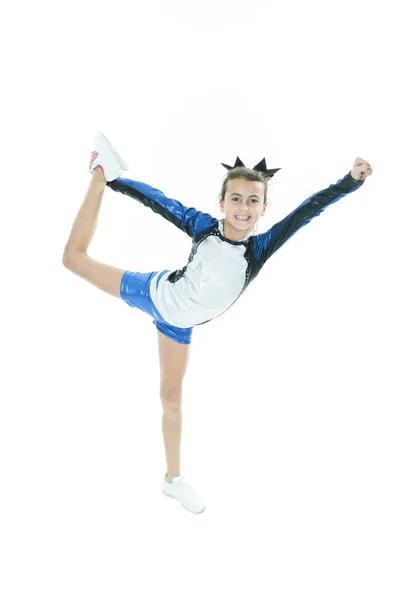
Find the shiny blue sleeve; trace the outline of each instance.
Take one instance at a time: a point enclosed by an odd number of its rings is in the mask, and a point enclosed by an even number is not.
[[[265,233],[254,236],[254,246],[255,258],[263,264],[299,230],[324,211],[329,206],[333,204],[348,194],[353,192],[361,187],[365,180],[356,180],[351,177],[351,170],[348,174],[327,188],[314,194],[302,202],[301,204],[282,220],[275,224]]]
[[[189,208],[185,206],[177,200],[166,196],[163,192],[145,183],[124,178],[118,178],[113,181],[107,182],[107,186],[114,190],[129,196],[137,200],[172,223],[193,238],[197,234],[214,225],[218,220],[208,214],[197,210],[193,207]]]

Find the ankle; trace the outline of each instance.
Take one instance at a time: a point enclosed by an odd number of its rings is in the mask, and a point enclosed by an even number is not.
[[[96,167],[95,167],[93,171],[93,174],[92,179],[97,182],[100,182],[107,183],[107,181],[104,174],[104,169],[100,165]]]

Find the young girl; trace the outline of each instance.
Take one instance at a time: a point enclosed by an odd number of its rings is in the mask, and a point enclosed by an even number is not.
[[[372,172],[371,164],[360,158],[356,159],[350,172],[329,187],[310,196],[288,215],[264,233],[256,235],[255,230],[260,217],[264,216],[267,206],[267,182],[280,169],[267,169],[264,158],[252,169],[245,167],[238,156],[234,167],[220,163],[229,171],[223,183],[220,199],[220,208],[225,217],[219,220],[194,208],[189,208],[146,183],[121,177],[127,166],[104,135],[100,133],[95,137],[96,149],[92,154],[89,169],[93,175],[86,196],[73,225],[63,256],[64,266],[106,292],[124,300],[128,305],[138,308],[152,317],[157,330],[160,365],[160,396],[163,409],[162,425],[167,465],[162,490],[165,495],[178,499],[185,508],[195,513],[204,512],[206,505],[180,473],[180,449],[182,426],[182,383],[187,367],[193,327],[207,322],[221,315],[237,300],[260,271],[267,259],[301,228],[342,197],[360,188],[364,181]],[[145,273],[125,271],[99,262],[88,256],[88,249],[96,228],[102,199],[106,186],[137,200],[168,220],[190,236],[193,240],[191,252],[186,265],[181,269]]]

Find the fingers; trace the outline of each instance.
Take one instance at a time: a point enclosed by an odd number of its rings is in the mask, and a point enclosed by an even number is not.
[[[91,154],[90,165],[89,163],[89,167],[90,169],[94,161],[97,157],[99,153],[97,151],[93,151]]]
[[[362,157],[357,157],[355,160],[353,167],[358,167],[360,170],[360,174],[362,179],[363,179],[372,174],[373,170],[369,162],[364,159],[360,158]]]
[[[358,156],[355,160],[354,166],[361,166],[365,164],[366,166],[371,167],[370,163],[367,161],[359,157]]]

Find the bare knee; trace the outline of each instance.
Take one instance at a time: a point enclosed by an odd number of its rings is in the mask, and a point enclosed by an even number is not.
[[[178,410],[181,408],[182,398],[182,393],[181,389],[177,388],[161,388],[160,393],[160,397],[162,405],[164,409],[174,410]]]

